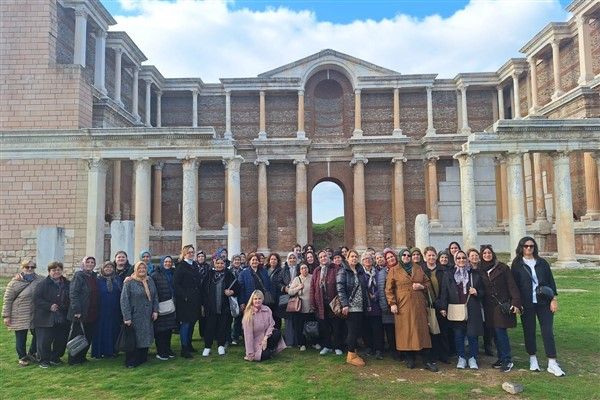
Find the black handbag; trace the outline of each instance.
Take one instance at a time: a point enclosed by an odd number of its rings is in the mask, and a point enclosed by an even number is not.
[[[116,350],[120,352],[130,352],[136,350],[136,337],[135,328],[131,325],[122,324],[120,331],[115,344]]]
[[[536,296],[541,299],[545,299],[549,301],[553,299],[554,297],[554,292],[552,288],[548,286],[540,285],[539,284],[536,288]]]
[[[500,302],[495,295],[491,295],[500,307],[501,313],[505,315],[512,315],[511,308],[512,303],[510,299],[505,302]]]
[[[318,338],[319,336],[319,330],[318,321],[314,320],[308,320],[304,322],[303,333],[306,337],[314,338]]]

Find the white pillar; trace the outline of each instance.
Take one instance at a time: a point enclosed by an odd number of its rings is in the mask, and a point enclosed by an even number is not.
[[[88,160],[88,188],[87,211],[86,248],[86,254],[94,256],[98,260],[104,260],[104,239],[105,209],[106,175],[108,168],[108,164],[104,159],[95,158]]]
[[[114,48],[115,56],[115,73],[114,92],[115,90],[114,96],[114,100],[119,106],[124,107],[123,103],[121,99],[121,78],[122,72],[121,70],[123,49],[119,48]]]
[[[503,91],[503,87],[501,86],[497,86],[498,106],[498,113],[499,119],[505,119],[504,98]]]
[[[468,124],[467,97],[467,88],[468,86],[463,84],[459,88],[461,95],[461,103],[462,119],[462,123],[461,134],[470,134],[471,130]]]
[[[265,91],[260,91],[259,94],[259,130],[258,139],[267,139],[266,126],[266,112],[265,95]]]
[[[308,215],[307,208],[308,210],[307,201],[307,176],[306,167],[308,164],[308,160],[304,159],[294,160],[296,167],[296,239],[298,243],[308,243]]]
[[[157,109],[156,114],[156,127],[160,128],[161,127],[162,127],[162,91],[158,90],[156,94],[156,100],[157,106],[156,104]]]
[[[430,214],[428,220],[432,227],[441,227],[439,219],[439,208],[438,201],[439,203],[437,170],[437,160],[439,160],[439,156],[431,156],[426,159],[425,163],[426,167],[427,185],[426,189],[428,194]]]
[[[194,158],[182,160],[183,174],[182,218],[182,246],[189,244],[196,245],[196,229],[198,222],[198,210],[197,206],[198,200],[198,170],[199,162]]]
[[[135,256],[145,249],[149,249],[151,191],[151,162],[147,159],[139,159],[135,161],[135,214]]]
[[[428,127],[426,133],[426,135],[435,135],[436,133],[436,129],[434,128],[433,121],[433,115],[432,94],[432,89],[431,85],[426,87],[427,99],[427,111]]]
[[[107,90],[105,86],[105,67],[106,63],[105,60],[106,42],[107,32],[102,29],[98,29],[95,33],[95,56],[94,85],[101,93],[105,95],[107,94]]]
[[[568,152],[557,152],[552,154],[554,169],[554,193],[556,204],[555,210],[556,222],[556,235],[558,254],[557,260],[554,266],[561,267],[571,267],[580,266],[576,259],[575,248],[575,240],[573,214],[572,193],[570,171],[570,161]]]
[[[74,50],[74,59],[73,63],[78,64],[85,68],[86,66],[86,58],[87,36],[87,20],[88,14],[86,10],[79,7],[75,9],[75,27]]]
[[[145,79],[146,88],[145,89],[145,124],[147,127],[151,127],[151,90],[152,80],[150,79]]]
[[[232,122],[231,117],[231,90],[226,90],[225,93],[225,99],[226,127],[224,135],[225,140],[226,139],[232,139],[231,122]]]
[[[474,172],[473,168],[474,158],[473,154],[460,154],[454,158],[458,158],[460,169],[461,208],[462,222],[463,248],[467,249],[474,247],[478,244],[477,237],[477,225],[476,206],[474,182]]]
[[[258,222],[257,226],[258,252],[269,253],[268,240],[268,202],[267,169],[268,164],[269,166],[269,161],[265,159],[257,159],[254,163],[258,168]]]
[[[509,219],[509,225],[511,257],[515,256],[515,249],[519,240],[526,235],[526,227],[524,203],[523,171],[522,166],[523,157],[521,152],[509,152],[507,155],[507,196]]]
[[[552,52],[553,64],[553,70],[554,84],[555,90],[552,96],[551,95],[552,100],[556,100],[565,93],[562,90],[561,84],[560,67],[560,41],[556,39],[551,41]]]
[[[400,126],[400,95],[399,88],[395,88],[393,92],[393,107],[394,123],[394,127],[392,135],[399,137],[406,137],[402,133]]]
[[[137,124],[141,123],[141,118],[139,114],[139,75],[140,67],[136,65],[132,69],[133,74],[132,97],[132,114],[134,117]]]
[[[355,92],[355,126],[353,134],[353,137],[362,137],[363,133],[362,127],[361,108],[361,90],[359,89],[355,89],[354,94]]]
[[[197,89],[193,89],[192,92],[192,121],[192,127],[198,127],[198,93],[199,93]]]
[[[299,90],[298,93],[298,126],[297,137],[298,139],[302,139],[306,138],[305,128],[304,111],[304,90]]]
[[[407,159],[403,157],[396,157],[391,161],[394,166],[392,184],[392,214],[393,236],[392,243],[393,247],[396,251],[406,246],[406,224],[404,196],[403,163],[407,161]]]
[[[579,58],[580,77],[578,81],[579,85],[585,85],[594,79],[593,66],[593,58],[591,48],[591,28],[587,17],[580,16],[576,18],[578,34]]]
[[[537,60],[533,57],[529,57],[528,60],[530,71],[531,93],[532,105],[529,111],[530,114],[535,114],[539,110],[538,99],[537,71],[536,64]]]
[[[520,106],[519,80],[519,75],[516,71],[512,74],[513,82],[513,92],[514,102],[513,115],[513,119],[517,119],[515,120],[521,119]]]
[[[240,169],[243,159],[240,155],[227,160],[228,189],[227,190],[227,206],[228,210],[227,217],[227,230],[228,238],[227,247],[230,254],[239,254],[241,250],[241,213],[240,190]]]
[[[364,168],[369,159],[362,157],[357,157],[355,156],[350,163],[354,170],[353,173],[354,181],[353,204],[354,228],[354,248],[360,252],[366,250],[367,244],[367,236],[366,205]]]

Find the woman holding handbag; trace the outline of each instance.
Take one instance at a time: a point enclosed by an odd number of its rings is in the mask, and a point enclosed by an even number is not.
[[[290,295],[288,291],[291,281],[299,274],[297,262],[299,258],[295,252],[290,252],[287,257],[278,279],[273,284],[281,297],[286,297],[289,299]],[[285,319],[285,330],[284,339],[289,347],[292,347],[296,345],[295,331],[294,327],[293,316],[286,311],[287,301],[284,300],[286,306],[282,308],[281,305],[278,311],[280,316]]]
[[[306,338],[303,332],[304,325],[311,312],[310,305],[310,288],[312,276],[309,272],[309,268],[306,262],[301,262],[299,266],[300,275],[296,276],[291,282],[287,292],[290,296],[290,298],[297,297],[301,304],[300,312],[292,312],[293,323],[300,351],[305,351],[307,343]]]
[[[458,250],[455,255],[455,267],[445,273],[441,285],[441,295],[439,301],[440,314],[444,317],[448,317],[450,325],[453,329],[456,349],[458,357],[457,368],[464,369],[467,365],[466,354],[464,342],[466,336],[469,344],[469,351],[468,366],[472,369],[479,369],[477,362],[478,354],[478,337],[484,334],[481,301],[484,295],[484,286],[478,273],[473,269],[467,266],[467,255],[463,250]],[[466,320],[458,321],[448,315],[450,305],[463,305],[466,309]]]
[[[177,328],[176,311],[174,300],[175,293],[173,288],[174,270],[172,257],[167,255],[162,257],[159,268],[155,269],[151,276],[157,289],[159,305],[159,313],[158,317],[154,323],[154,330],[155,342],[157,351],[156,358],[163,361],[176,356],[171,348],[171,341],[173,329]]]

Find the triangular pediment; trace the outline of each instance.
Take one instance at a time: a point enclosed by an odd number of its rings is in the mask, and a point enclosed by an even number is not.
[[[311,71],[320,66],[330,64],[345,68],[348,71],[355,77],[364,77],[368,76],[375,77],[385,77],[400,75],[400,73],[368,62],[352,56],[331,49],[327,49],[319,52],[296,61],[258,75],[261,78],[302,78],[306,76],[307,71]]]

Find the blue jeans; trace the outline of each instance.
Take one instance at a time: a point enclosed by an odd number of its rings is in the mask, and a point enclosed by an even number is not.
[[[497,350],[497,356],[500,361],[511,361],[512,356],[511,355],[511,350],[510,343],[507,331],[507,328],[494,328],[494,337]]]
[[[192,342],[192,338],[194,330],[195,325],[195,321],[193,322],[182,322],[180,328],[180,335],[181,345],[184,346],[190,346]]]
[[[465,355],[465,349],[464,338],[467,337],[469,346],[469,358],[473,357],[473,358],[477,359],[478,353],[478,336],[466,336],[466,329],[454,328],[454,336],[456,351],[458,356],[463,358],[467,358]]]
[[[37,353],[37,348],[35,332],[34,330],[31,330],[31,335],[32,337],[29,348],[29,351],[26,350],[27,336],[29,330],[25,329],[26,330],[21,330],[15,331],[15,343],[16,351],[20,360],[22,358],[29,354],[33,354]]]

